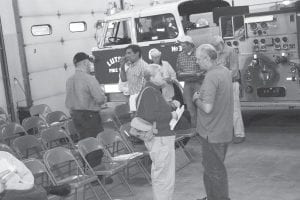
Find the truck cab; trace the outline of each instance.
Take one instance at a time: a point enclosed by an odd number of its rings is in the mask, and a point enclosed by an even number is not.
[[[204,43],[209,35],[219,34],[219,29],[216,24],[217,19],[214,20],[212,10],[217,7],[225,7],[230,5],[224,1],[208,1],[210,0],[195,1],[183,0],[185,1],[174,2],[127,10],[123,10],[115,14],[107,16],[104,20],[98,22],[99,29],[97,29],[98,45],[92,51],[95,58],[95,75],[98,81],[105,86],[105,91],[109,94],[110,100],[119,92],[117,84],[119,80],[119,60],[124,54],[124,48],[131,44],[138,44],[142,49],[142,57],[146,62],[150,62],[148,53],[150,49],[155,48],[159,49],[162,53],[162,59],[168,61],[174,69],[176,66],[176,59],[178,54],[182,49],[177,41],[186,34],[191,34],[195,39],[195,45],[199,45],[200,43]],[[122,98],[117,95],[116,99]]]

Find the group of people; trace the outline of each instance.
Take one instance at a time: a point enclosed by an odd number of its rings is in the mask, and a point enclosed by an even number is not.
[[[125,48],[125,55],[120,61],[120,89],[129,95],[130,111],[136,116],[156,125],[158,132],[153,139],[144,142],[152,159],[151,175],[154,200],[172,200],[173,196],[175,180],[175,132],[170,129],[169,123],[171,119],[178,119],[175,109],[180,106],[180,102],[174,98],[176,92],[174,86],[179,80],[184,81],[183,96],[186,107],[189,112],[191,127],[195,128],[202,141],[202,151],[204,172],[203,179],[207,197],[202,199],[215,200],[229,200],[227,175],[224,162],[228,144],[235,138],[235,144],[245,141],[245,136],[239,101],[239,87],[240,77],[236,52],[231,47],[227,47],[221,37],[216,36],[211,44],[203,44],[196,48],[191,37],[185,35],[180,41],[182,49],[177,58],[176,66],[173,68],[167,61],[163,60],[162,52],[154,48],[149,51],[149,57],[153,63],[146,63],[142,58],[142,49],[137,45],[130,45]],[[69,109],[75,126],[82,138],[94,137],[103,130],[100,114],[101,105],[106,102],[106,97],[95,77],[89,74],[92,63],[91,57],[84,53],[77,53],[73,60],[76,70],[75,74],[67,80],[67,88],[66,105]],[[140,98],[138,109],[135,101]],[[143,88],[143,94],[139,96]]]

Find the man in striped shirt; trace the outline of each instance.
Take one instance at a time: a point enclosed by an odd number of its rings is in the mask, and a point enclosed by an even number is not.
[[[130,111],[135,113],[136,109],[136,98],[139,93],[144,85],[145,84],[144,73],[145,69],[148,64],[142,59],[141,54],[141,50],[139,46],[137,45],[129,45],[129,46],[125,48],[125,55],[120,61],[120,66],[121,70],[120,73],[120,77],[122,82],[127,82],[128,84],[128,93],[130,96],[129,101],[130,107]]]

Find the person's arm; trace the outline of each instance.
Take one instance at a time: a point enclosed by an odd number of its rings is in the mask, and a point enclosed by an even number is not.
[[[238,56],[234,49],[231,49],[230,56],[229,54],[230,58],[229,56],[230,62],[230,69],[232,74],[232,78],[235,79],[239,79],[239,71]]]
[[[12,155],[10,154],[8,157],[9,162],[15,167],[15,170],[12,175],[8,175],[7,180],[6,178],[5,189],[8,190],[27,190],[31,189],[34,185],[34,177],[30,170],[24,165],[24,163],[19,160]]]
[[[125,71],[126,60],[123,56],[120,61],[120,70],[121,68],[120,74],[120,78],[122,82],[126,82],[127,80],[126,69]]]
[[[97,80],[93,77],[92,76],[89,80],[88,87],[90,91],[91,94],[97,103],[100,105],[104,104],[106,101],[106,97],[104,92],[101,88]]]
[[[193,99],[197,107],[204,111],[204,112],[208,114],[212,112],[214,105],[215,98],[216,92],[218,85],[217,86],[217,81],[212,78],[214,77],[208,76],[206,77],[205,78],[203,84],[201,87],[201,92],[196,92],[193,97]]]

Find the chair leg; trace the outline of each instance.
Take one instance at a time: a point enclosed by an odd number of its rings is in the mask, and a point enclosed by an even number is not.
[[[97,200],[101,200],[99,195],[97,194],[97,190],[96,192],[91,184],[90,182],[89,185],[89,186],[94,194]],[[110,196],[109,195],[109,197],[110,197]],[[85,200],[85,197],[84,198]]]
[[[135,195],[131,187],[124,176],[120,173],[118,173],[118,175],[121,181],[122,182],[127,186],[129,190],[131,195],[134,196],[135,196]]]
[[[151,186],[151,176],[147,170],[139,160],[136,161],[136,162],[141,170],[145,177]]]
[[[177,141],[177,143],[184,151],[184,152],[191,163],[193,160],[194,160],[192,155],[190,151],[186,149],[182,141]]]
[[[97,181],[101,188],[109,199],[112,200],[113,200],[113,199],[109,193],[99,179]],[[104,179],[106,178],[104,177],[103,177]]]

